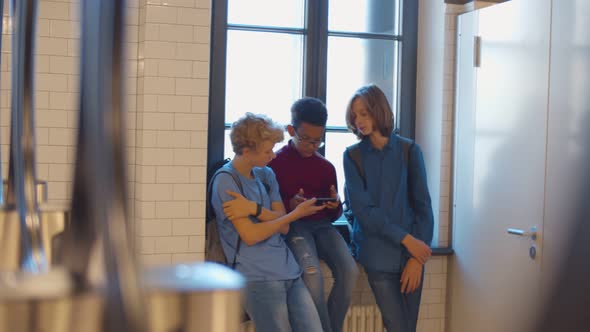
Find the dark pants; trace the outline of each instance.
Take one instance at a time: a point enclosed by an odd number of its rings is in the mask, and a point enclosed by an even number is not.
[[[245,292],[246,294],[246,310],[255,323],[256,331],[261,332],[322,332],[321,323],[318,314],[313,305],[313,301],[306,287],[301,278],[290,280],[266,281],[257,281],[248,282]]]
[[[357,265],[341,235],[327,219],[323,221],[299,221],[291,224],[287,242],[303,271],[303,279],[312,297],[321,320],[324,332],[340,332],[351,301],[352,292],[356,284],[359,272]],[[326,303],[324,295],[323,277],[320,270],[320,259],[324,260],[331,270],[334,278],[334,284]]]
[[[367,270],[368,280],[382,315],[384,324],[388,332],[415,332],[417,324],[424,275],[422,275],[422,280],[419,287],[412,294],[401,294],[401,273],[391,273],[371,271]]]

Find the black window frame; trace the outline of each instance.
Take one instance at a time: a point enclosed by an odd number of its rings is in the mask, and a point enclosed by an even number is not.
[[[224,131],[227,127],[225,123],[225,104],[227,32],[228,29],[237,30],[272,32],[285,32],[293,34],[307,35],[304,65],[304,94],[326,101],[328,19],[328,8],[329,0],[307,1],[306,14],[306,28],[301,29],[255,26],[244,26],[227,23],[228,0],[212,0],[212,13],[211,36],[208,137],[207,164],[208,169],[224,158]],[[402,10],[401,21],[402,35],[384,35],[373,33],[354,33],[342,32],[330,33],[331,36],[358,37],[373,39],[385,39],[401,41],[401,51],[399,99],[399,110],[396,124],[401,135],[415,139],[416,82],[418,23],[418,0],[400,0]],[[347,128],[341,127],[328,126],[325,132],[347,132]],[[318,152],[325,154],[325,147]],[[208,171],[207,180],[213,175]]]

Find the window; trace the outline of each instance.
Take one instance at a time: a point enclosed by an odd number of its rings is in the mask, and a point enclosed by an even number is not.
[[[209,138],[208,160],[210,164],[233,155],[228,137],[230,124],[246,112],[263,113],[286,126],[290,121],[290,107],[293,101],[304,96],[317,97],[325,102],[329,113],[324,148],[320,151],[336,166],[340,191],[344,183],[342,157],[345,147],[356,142],[355,136],[348,132],[344,117],[346,105],[352,93],[362,85],[375,82],[385,91],[396,115],[396,126],[404,136],[413,137],[416,76],[417,0],[318,0],[314,1],[296,0],[213,0]]]

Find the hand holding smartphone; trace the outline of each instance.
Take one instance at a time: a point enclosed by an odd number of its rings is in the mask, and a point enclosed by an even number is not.
[[[337,200],[337,198],[331,197],[319,197],[321,198],[316,198],[315,206],[316,205],[322,205],[327,202],[336,202]]]

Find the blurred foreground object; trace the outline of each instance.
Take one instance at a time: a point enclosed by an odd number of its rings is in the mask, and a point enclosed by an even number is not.
[[[3,183],[4,204],[0,210],[0,270],[7,271],[21,270],[36,273],[45,272],[56,261],[54,256],[59,245],[58,237],[66,227],[69,217],[67,209],[47,205],[46,183],[37,180],[35,162],[34,94],[34,64],[36,9],[36,1],[11,1],[9,13],[11,14],[15,33],[12,38],[12,88],[9,168],[7,181]],[[4,7],[3,0],[0,7]]]
[[[19,270],[0,273],[0,331],[51,331],[168,332],[191,331],[214,332],[238,331],[241,316],[240,295],[245,282],[238,273],[226,267],[211,263],[200,263],[140,269],[129,240],[127,187],[123,115],[124,95],[124,24],[126,0],[81,1],[81,18],[80,112],[70,224],[66,228],[59,250],[63,266],[57,267],[47,263],[42,249],[47,243],[40,234],[34,188],[35,181],[25,178],[24,185],[17,182],[14,200],[22,225],[31,225],[29,232],[13,233],[4,238],[21,240],[25,249]],[[22,0],[15,3],[15,40],[26,39],[23,55],[17,58],[24,73],[14,72],[24,86],[24,109],[31,109],[28,113],[17,107],[15,122],[24,113],[24,125],[31,129],[11,134],[25,144],[24,162],[14,163],[16,178],[24,178],[21,174],[35,165],[32,157],[33,123],[25,118],[32,113],[34,29],[38,0]],[[16,224],[6,219],[4,224],[14,228]],[[8,200],[12,203],[11,188],[9,180]]]
[[[590,196],[590,97],[587,90],[590,85],[590,36],[587,32],[590,13],[590,1],[562,1],[554,0],[552,22],[552,51],[551,86],[554,93],[550,95],[549,101],[555,117],[555,125],[549,127],[549,134],[558,137],[558,143],[548,147],[548,153],[556,156],[547,168],[549,195],[560,198],[551,200],[559,203],[548,207],[545,218],[559,219],[559,226],[547,232],[565,232],[563,248],[554,259],[555,263],[545,267],[551,271],[552,276],[544,286],[547,294],[537,320],[538,324],[533,332],[574,331],[590,331],[590,246],[588,242],[590,238],[590,206],[587,201]]]

